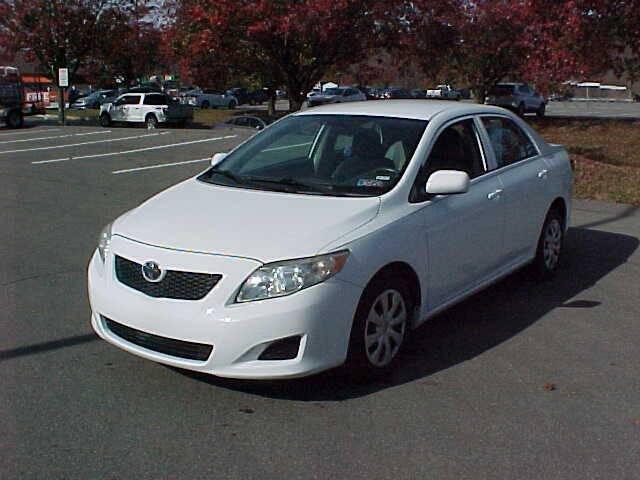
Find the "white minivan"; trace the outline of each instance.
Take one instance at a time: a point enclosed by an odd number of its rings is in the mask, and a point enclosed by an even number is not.
[[[209,169],[160,193],[104,227],[87,273],[93,328],[105,340],[133,354],[168,365],[234,378],[285,378],[302,376],[348,363],[366,372],[384,372],[395,365],[409,331],[440,311],[528,263],[541,277],[551,276],[558,267],[571,208],[572,173],[565,149],[545,143],[521,118],[501,108],[439,101],[394,100],[336,104],[297,112],[273,124],[227,154],[215,154]]]

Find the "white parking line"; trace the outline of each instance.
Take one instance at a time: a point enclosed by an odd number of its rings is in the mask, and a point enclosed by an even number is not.
[[[0,133],[0,136],[19,135],[30,134],[35,133],[37,134],[46,132],[48,133],[54,131],[59,131],[63,129],[58,128],[48,129],[44,128],[46,129],[40,129],[34,130],[30,129],[25,131],[16,131],[4,132]]]
[[[148,137],[168,134],[171,132],[160,132],[150,134],[140,135],[125,137],[100,140],[70,144],[58,145],[42,147],[37,147],[25,149],[2,151],[0,151],[0,154],[16,153],[33,151],[37,151],[55,149],[65,148],[101,143],[114,142]]]
[[[191,160],[161,164],[154,165],[134,168],[112,171],[112,174],[118,174],[127,173],[145,170],[161,168],[172,166],[194,163],[207,161],[211,161],[211,157],[206,157],[206,158]]]
[[[194,144],[228,139],[237,137],[237,135],[231,135],[227,136],[189,141],[166,145],[160,145],[117,152],[112,152],[96,154],[85,155],[73,157],[68,157],[49,160],[35,161],[31,164],[39,164],[56,163],[79,159],[97,158],[98,157],[113,156],[152,150],[156,150]]]
[[[41,137],[25,139],[11,140],[4,141],[0,141],[0,144],[15,143],[29,142],[33,141],[54,139],[65,138],[77,136],[83,136],[101,134],[111,133],[111,130],[103,130],[99,131],[80,133],[60,135],[45,137]]]

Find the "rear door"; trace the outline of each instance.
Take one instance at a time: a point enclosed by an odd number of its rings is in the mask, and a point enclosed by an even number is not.
[[[505,208],[505,240],[504,247],[508,263],[518,263],[531,256],[535,250],[542,223],[549,205],[549,197],[547,179],[549,173],[547,165],[536,144],[523,129],[513,120],[505,116],[487,115],[481,117],[484,138],[488,145],[486,149],[493,154],[495,165],[504,189],[503,195]]]
[[[159,121],[163,121],[164,115],[163,108],[167,106],[168,100],[167,96],[163,94],[147,94],[143,100],[144,108],[140,108],[140,113],[137,121],[143,122],[145,119],[147,114],[153,113]]]

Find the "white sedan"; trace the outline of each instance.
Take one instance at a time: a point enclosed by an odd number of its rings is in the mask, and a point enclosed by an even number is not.
[[[93,327],[101,338],[133,354],[171,366],[236,378],[284,378],[304,376],[349,362],[357,372],[378,373],[403,364],[398,357],[409,331],[439,312],[527,264],[539,277],[551,277],[558,267],[571,209],[572,172],[565,149],[548,144],[516,115],[497,107],[436,101],[395,100],[331,105],[299,112],[274,123],[226,155],[216,154],[209,169],[164,191],[105,226],[88,269],[88,285]]]

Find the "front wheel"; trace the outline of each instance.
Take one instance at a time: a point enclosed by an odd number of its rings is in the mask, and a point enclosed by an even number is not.
[[[111,119],[109,115],[110,114],[103,113],[105,114],[100,115],[100,125],[103,127],[109,127],[111,124]]]
[[[544,103],[542,103],[536,112],[536,114],[538,118],[542,118],[545,116],[546,106]]]
[[[523,117],[524,117],[526,110],[525,105],[524,103],[520,103],[517,109],[517,112],[518,116]]]
[[[235,109],[237,106],[237,102],[233,100],[231,100],[228,105],[228,109]]]
[[[347,364],[358,372],[367,376],[371,376],[385,373],[391,369],[406,339],[412,309],[410,291],[402,279],[394,276],[383,276],[373,281],[365,290],[359,304],[355,315],[350,338],[349,350]]]
[[[532,266],[533,273],[540,279],[547,279],[553,277],[557,271],[560,263],[561,256],[564,239],[563,219],[558,209],[553,209],[548,214],[546,218],[539,238],[535,257]]]

